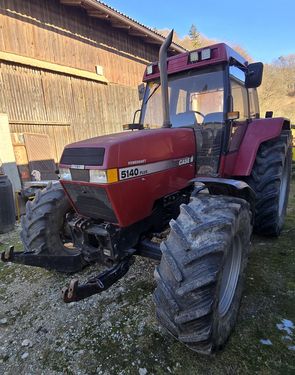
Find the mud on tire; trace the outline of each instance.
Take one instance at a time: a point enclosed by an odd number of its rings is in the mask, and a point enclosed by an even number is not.
[[[65,240],[65,215],[71,210],[71,206],[60,183],[50,184],[45,189],[38,191],[33,201],[28,201],[26,207],[26,215],[22,216],[21,224],[22,226],[21,237],[25,251],[32,251],[37,254],[48,255],[67,255],[76,253],[79,251],[74,249],[69,249],[64,246]]]
[[[170,222],[171,230],[167,240],[161,244],[162,256],[161,262],[155,271],[157,286],[154,295],[157,316],[160,322],[173,336],[193,350],[205,354],[209,354],[221,348],[227,340],[235,324],[241,299],[252,230],[251,223],[251,215],[248,203],[242,199],[229,197],[205,195],[201,194],[186,205],[182,205],[179,217]]]
[[[275,236],[279,235],[284,224],[289,194],[292,163],[292,149],[290,146],[290,140],[291,138],[290,131],[283,131],[279,138],[265,142],[260,147],[257,153],[256,159],[250,176],[245,180],[252,188],[256,194],[255,216],[254,225],[254,231],[259,234]]]

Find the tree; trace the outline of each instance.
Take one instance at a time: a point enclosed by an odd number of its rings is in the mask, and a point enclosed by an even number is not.
[[[200,39],[200,34],[198,30],[194,24],[193,23],[189,31],[189,37],[192,43],[193,48],[199,48],[201,46]]]
[[[286,56],[281,56],[270,64],[264,64],[264,70],[262,84],[259,88],[259,94],[261,111],[262,115],[266,111],[272,110],[274,113],[274,117],[283,117],[290,118],[292,123],[294,122],[295,116],[295,55],[290,55]]]

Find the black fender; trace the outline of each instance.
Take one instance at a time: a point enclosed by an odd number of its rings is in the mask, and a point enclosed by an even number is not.
[[[195,183],[201,183],[205,185],[208,189],[210,194],[232,196],[244,199],[249,202],[252,211],[254,214],[255,206],[255,192],[246,182],[239,180],[223,178],[213,177],[197,177],[189,181]]]

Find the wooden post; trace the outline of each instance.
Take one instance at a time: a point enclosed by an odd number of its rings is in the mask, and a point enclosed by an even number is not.
[[[13,186],[14,192],[20,191],[21,187],[21,183],[16,164],[15,157],[11,140],[8,117],[7,114],[0,113],[0,159],[3,165],[3,170],[10,180]]]

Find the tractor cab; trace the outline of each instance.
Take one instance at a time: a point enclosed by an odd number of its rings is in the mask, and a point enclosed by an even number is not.
[[[169,58],[167,66],[167,72],[168,78],[167,82],[169,113],[171,128],[190,127],[195,131],[197,158],[196,156],[197,170],[198,174],[214,176],[218,173],[221,154],[238,149],[246,129],[248,121],[252,118],[259,118],[259,107],[256,87],[260,85],[262,72],[262,63],[248,64],[245,59],[225,44],[219,44]],[[163,86],[160,82],[160,74],[158,64],[152,64],[147,67],[144,78],[146,88],[141,109],[140,124],[145,128],[158,128],[162,126],[162,107],[161,103]]]

